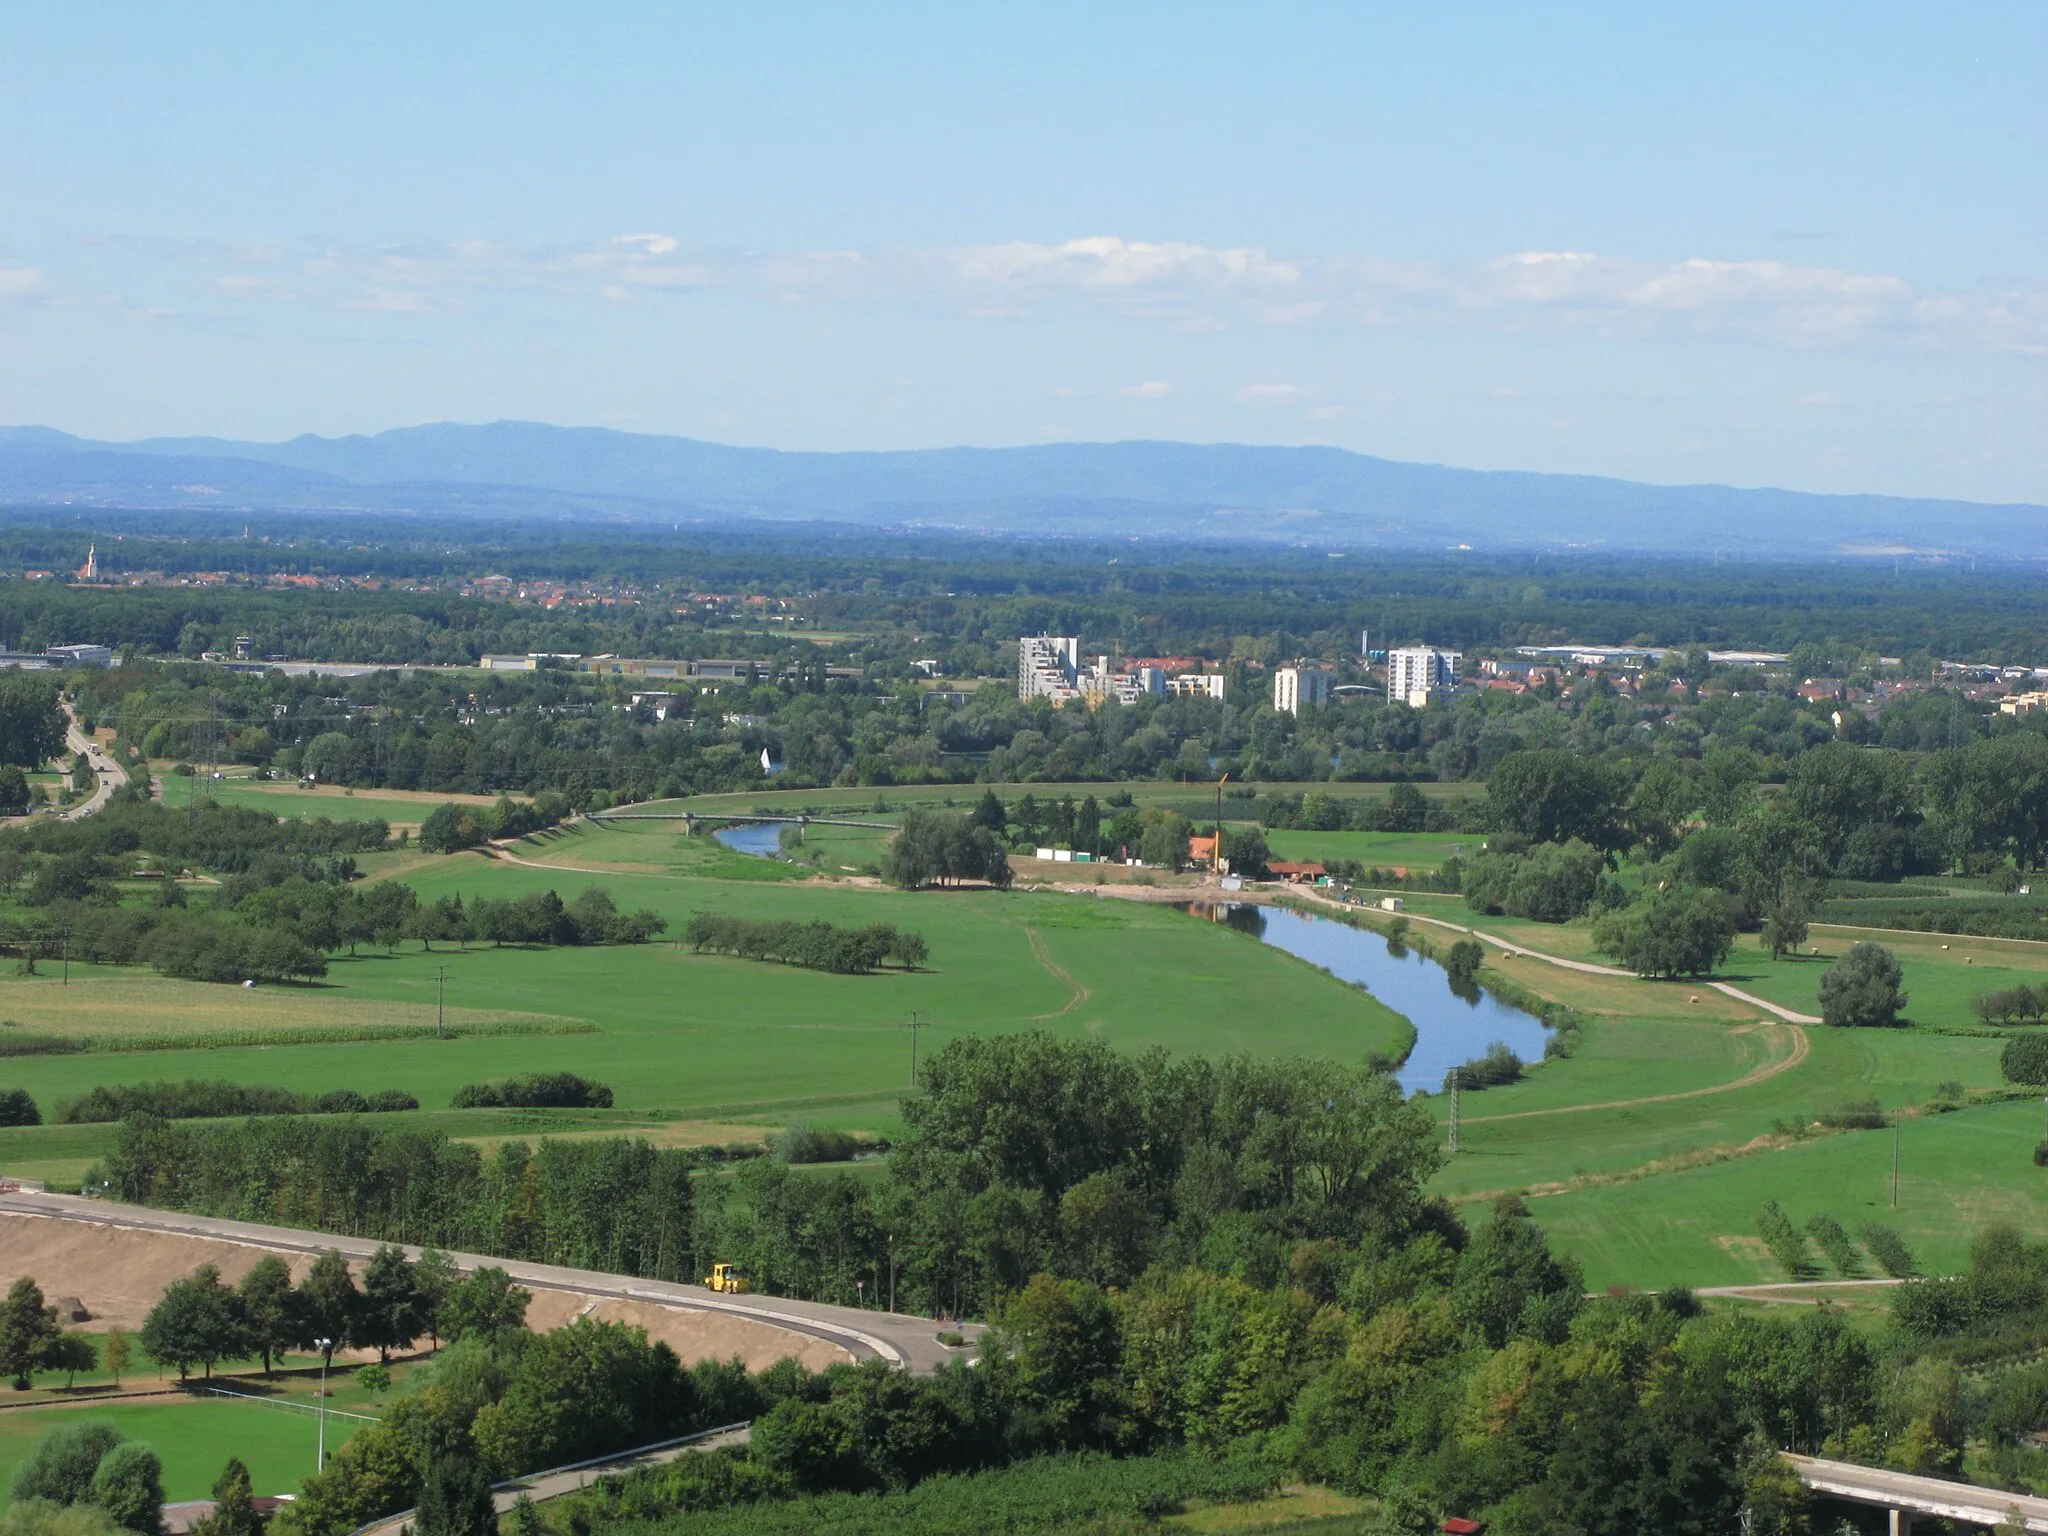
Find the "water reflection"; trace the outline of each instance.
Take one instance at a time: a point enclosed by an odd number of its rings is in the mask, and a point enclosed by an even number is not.
[[[1398,934],[1388,936],[1287,909],[1242,903],[1183,904],[1180,910],[1232,928],[1323,967],[1342,979],[1361,986],[1416,1027],[1416,1045],[1396,1077],[1407,1091],[1440,1090],[1449,1069],[1480,1057],[1497,1042],[1527,1061],[1540,1060],[1548,1032],[1539,1019],[1484,992],[1473,982],[1451,978],[1443,967],[1409,949]]]

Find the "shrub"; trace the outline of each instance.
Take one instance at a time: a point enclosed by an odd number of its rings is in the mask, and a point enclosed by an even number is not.
[[[590,1082],[573,1073],[528,1074],[500,1081],[466,1085],[458,1089],[451,1102],[451,1107],[459,1109],[486,1107],[537,1108],[612,1108],[614,1100],[610,1087]]]
[[[1815,1118],[1818,1123],[1830,1129],[1845,1130],[1882,1130],[1890,1123],[1877,1097],[1869,1096],[1861,1099],[1848,1101],[1834,1108],[1821,1111]]]
[[[2007,1042],[2000,1056],[2001,1072],[2008,1082],[2032,1086],[2048,1086],[2048,1036],[2031,1035],[2015,1037]]]
[[[95,1469],[88,1501],[104,1511],[116,1524],[141,1536],[155,1536],[159,1529],[164,1498],[161,1461],[148,1445],[126,1440],[108,1451]]]
[[[85,1500],[101,1459],[126,1438],[115,1426],[101,1421],[64,1425],[47,1432],[15,1474],[11,1495],[16,1504],[35,1499],[62,1505],[74,1504]]]
[[[1895,1278],[1905,1278],[1914,1274],[1916,1266],[1913,1254],[1895,1230],[1879,1223],[1865,1223],[1859,1231],[1865,1247],[1889,1275]]]
[[[1515,1052],[1500,1041],[1490,1044],[1484,1056],[1467,1062],[1446,1073],[1444,1084],[1446,1091],[1451,1087],[1452,1073],[1456,1074],[1458,1085],[1462,1090],[1478,1090],[1516,1082],[1523,1076],[1525,1065]]]
[[[1901,987],[1902,969],[1895,955],[1881,945],[1866,941],[1854,945],[1821,978],[1818,991],[1825,1023],[1839,1027],[1892,1027],[1909,999]]]
[[[794,1124],[769,1138],[771,1146],[776,1156],[785,1162],[795,1164],[810,1164],[851,1161],[856,1152],[856,1140],[851,1134],[839,1131],[817,1129],[806,1124]]]
[[[44,1055],[76,1054],[86,1049],[82,1041],[66,1037],[35,1033],[0,1033],[0,1057],[20,1057]]]

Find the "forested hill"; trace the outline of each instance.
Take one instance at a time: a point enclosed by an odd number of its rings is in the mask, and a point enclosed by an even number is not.
[[[197,437],[102,444],[39,428],[0,429],[0,499],[29,504],[462,511],[483,515],[665,520],[820,519],[883,527],[926,525],[1045,533],[1303,542],[1334,547],[1477,547],[1805,553],[1906,550],[2048,555],[2048,508],[1708,486],[1669,487],[1585,476],[1471,470],[1378,459],[1333,448],[1134,442],[864,453],[791,453],[597,429],[504,422],[477,426],[445,423],[335,439],[304,436],[273,445]]]

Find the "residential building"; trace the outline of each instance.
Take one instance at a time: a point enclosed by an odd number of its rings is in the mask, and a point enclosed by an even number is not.
[[[1158,667],[1142,664],[1117,669],[1107,654],[1099,655],[1084,665],[1080,659],[1079,638],[1042,636],[1018,639],[1018,699],[1048,698],[1057,706],[1079,699],[1093,709],[1111,698],[1124,705],[1136,704],[1143,698],[1173,691]]]
[[[1460,654],[1424,646],[1391,649],[1388,656],[1387,697],[1389,701],[1400,700],[1415,708],[1424,708],[1434,701],[1448,696],[1457,686]]]
[[[1274,878],[1297,884],[1313,884],[1327,877],[1327,868],[1319,861],[1293,861],[1269,859],[1266,864],[1269,875]]]
[[[1278,668],[1273,677],[1273,707],[1276,712],[1285,712],[1298,716],[1303,709],[1323,707],[1329,703],[1332,674],[1326,669],[1296,665]]]
[[[2017,716],[2039,712],[2048,707],[2048,693],[2031,691],[2010,695],[1999,702],[2000,713]]]
[[[1043,697],[1061,704],[1078,697],[1079,636],[1055,637],[1041,635],[1020,637],[1018,644],[1018,696],[1021,702]]]
[[[1167,697],[1207,697],[1221,702],[1225,695],[1225,679],[1221,673],[1184,673],[1164,681],[1164,691]]]

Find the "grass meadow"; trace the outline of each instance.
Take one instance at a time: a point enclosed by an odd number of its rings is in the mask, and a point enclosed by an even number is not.
[[[508,1137],[630,1130],[673,1145],[741,1141],[795,1120],[889,1136],[910,1071],[913,1014],[923,1052],[963,1033],[1039,1028],[1131,1049],[1325,1055],[1352,1061],[1405,1044],[1409,1025],[1366,994],[1286,955],[1159,906],[1039,892],[896,892],[830,875],[874,861],[885,833],[865,828],[812,828],[799,865],[744,856],[670,822],[577,826],[526,840],[504,857],[382,854],[365,861],[376,876],[402,875],[426,900],[607,887],[622,905],[655,907],[677,931],[694,911],[912,927],[931,943],[929,970],[848,978],[689,952],[672,942],[617,949],[420,948],[336,958],[322,986],[244,989],[166,981],[145,971],[73,965],[72,979],[0,977],[0,1017],[29,1030],[191,1047],[0,1059],[0,1084],[28,1087],[46,1109],[101,1082],[212,1076],[306,1090],[405,1088],[424,1108],[386,1122],[426,1124],[484,1145]],[[1590,975],[1489,952],[1488,973],[1578,1009],[1589,1019],[1575,1056],[1536,1068],[1519,1084],[1461,1096],[1461,1151],[1434,1186],[1472,1212],[1498,1193],[1520,1189],[1596,1284],[1739,1283],[1781,1278],[1752,1236],[1755,1207],[1774,1197],[1799,1221],[1823,1208],[1853,1229],[1869,1217],[1868,1164],[1889,1159],[1886,1133],[1804,1134],[1823,1112],[1874,1096],[1885,1109],[1924,1106],[1948,1083],[1982,1096],[2000,1091],[1999,1038],[1975,1033],[1968,1002],[1977,992],[2048,972],[2048,945],[1815,928],[1822,956],[1771,961],[1746,936],[1721,974],[1757,996],[1816,1013],[1818,979],[1833,956],[1863,936],[1888,944],[1904,960],[1913,1027],[1881,1031],[1791,1027],[1700,984]],[[1981,1103],[1907,1122],[1899,1226],[1933,1269],[1955,1263],[1979,1221],[2003,1214],[2041,1225],[2048,1177],[2030,1162],[2042,1115],[2035,1104]],[[563,1068],[611,1085],[614,1112],[449,1111],[459,1085],[511,1073]],[[74,1182],[108,1142],[112,1127],[0,1129],[0,1169]],[[1461,839],[1277,832],[1275,851],[1418,863]],[[1477,926],[1547,953],[1596,960],[1589,927],[1497,918]],[[474,1032],[452,1039],[306,1040],[305,1032],[430,1027],[444,977],[447,1021]],[[875,810],[872,791],[800,791],[801,803]],[[1459,899],[1416,894],[1411,912],[1474,922]],[[714,811],[798,801],[759,792],[691,804]],[[1450,1103],[1440,1094],[1427,1107],[1446,1122]],[[894,810],[912,796],[882,791]]]
[[[1406,1047],[1410,1026],[1367,994],[1299,961],[1170,910],[1051,894],[976,891],[909,893],[783,879],[732,881],[635,865],[588,874],[458,855],[408,876],[421,895],[516,896],[553,887],[565,898],[602,884],[624,905],[656,907],[678,929],[697,909],[852,924],[886,921],[924,933],[933,956],[926,972],[839,976],[692,952],[668,942],[625,948],[533,950],[438,946],[336,958],[322,986],[244,989],[165,981],[141,970],[74,965],[68,988],[51,977],[0,979],[0,1014],[36,1031],[90,1033],[114,1017],[138,1032],[203,1031],[272,1020],[278,1044],[4,1058],[0,1077],[49,1107],[98,1083],[203,1077],[278,1084],[298,1090],[405,1088],[437,1112],[464,1083],[520,1072],[570,1069],[613,1086],[620,1116],[636,1121],[779,1126],[795,1119],[888,1135],[909,1076],[913,1012],[924,1051],[962,1033],[1039,1028],[1136,1050],[1158,1045],[1177,1052],[1327,1055],[1353,1061]],[[595,1024],[596,1032],[292,1044],[289,1033],[311,1019],[349,1018],[369,1027],[431,1022],[443,972],[450,1020]],[[78,1127],[0,1130],[0,1167],[53,1178],[80,1163]],[[590,840],[695,841],[607,831]],[[568,858],[561,838],[533,856]]]
[[[1351,831],[1274,830],[1266,833],[1267,844],[1275,857],[1291,860],[1354,860],[1369,867],[1420,869],[1437,869],[1451,855],[1471,856],[1479,850],[1483,837],[1472,833],[1390,833]]]
[[[84,1420],[109,1422],[129,1438],[150,1444],[163,1463],[166,1498],[173,1501],[206,1498],[229,1455],[240,1457],[248,1466],[257,1495],[288,1493],[316,1469],[318,1422],[315,1414],[270,1404],[198,1396],[17,1409],[0,1414],[0,1501],[11,1485],[14,1471],[50,1429]],[[363,1425],[360,1420],[329,1414],[325,1431],[330,1455]]]

